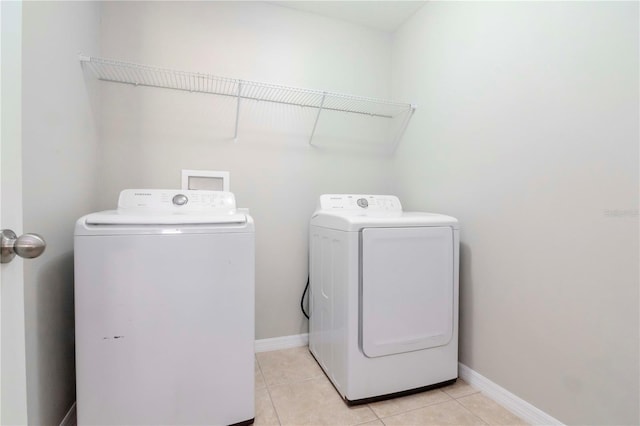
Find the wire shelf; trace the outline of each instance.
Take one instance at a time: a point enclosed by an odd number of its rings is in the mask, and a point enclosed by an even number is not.
[[[137,64],[102,58],[84,56],[80,55],[80,61],[100,80],[143,86],[154,87],[234,97],[238,99],[236,122],[236,138],[240,103],[241,99],[270,102],[318,109],[310,141],[313,137],[321,110],[326,110],[366,115],[390,119],[406,115],[409,119],[416,107],[411,104],[393,102],[377,99],[331,92],[298,88],[258,82],[220,77],[208,74],[180,71]],[[408,123],[408,118],[404,124],[397,139],[401,136]]]

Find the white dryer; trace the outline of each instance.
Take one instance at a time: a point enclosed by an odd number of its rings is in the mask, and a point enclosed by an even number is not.
[[[320,197],[318,209],[312,216],[310,226],[310,316],[309,345],[311,352],[346,402],[355,404],[407,394],[454,382],[458,375],[458,301],[459,227],[456,218],[437,214],[403,212],[399,199],[395,196],[373,195],[325,194]]]
[[[226,191],[145,190],[124,190],[120,195],[117,210],[90,214],[78,219],[75,230],[75,292],[77,425],[209,425],[250,424],[254,418],[254,225],[251,216],[236,210],[234,195]]]

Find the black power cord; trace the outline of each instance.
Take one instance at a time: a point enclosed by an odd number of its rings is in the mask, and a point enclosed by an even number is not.
[[[300,305],[302,312],[307,319],[309,319],[309,315],[305,312],[304,305],[304,299],[306,294],[308,290],[310,280],[308,276],[308,279],[304,290],[302,296],[300,303]]]

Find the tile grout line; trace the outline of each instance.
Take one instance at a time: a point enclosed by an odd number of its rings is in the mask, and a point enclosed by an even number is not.
[[[257,356],[255,357],[257,365],[263,380],[265,384],[265,388],[269,397],[272,407],[277,419],[279,425],[282,425],[279,415],[272,398],[268,383],[267,382],[264,376],[264,374],[261,366]]]
[[[379,419],[384,422],[384,418],[388,419],[388,418],[396,416],[415,411],[428,407],[430,407],[446,403],[453,401],[455,401],[455,399],[449,396],[450,399],[443,401],[433,403],[418,407],[386,416]]]
[[[374,414],[378,420],[382,421],[381,417],[379,416],[378,415],[375,410],[371,407],[371,403],[369,403],[365,405],[374,413]],[[384,422],[383,423],[384,425]]]
[[[479,394],[496,404],[501,408],[505,410],[510,414],[518,418],[522,421],[524,420],[509,409],[505,407],[486,394],[479,390],[473,393],[461,396],[459,398],[455,398],[457,402],[477,417],[484,421],[488,425],[492,423],[488,420],[485,420],[480,414],[476,414],[476,412],[470,408],[467,407],[462,403],[458,400],[463,399]]]
[[[323,375],[318,375],[316,376],[310,377],[302,379],[296,380],[291,380],[280,383],[277,383],[270,385],[275,387],[279,386],[288,385],[292,384],[305,382],[317,379],[325,376]],[[266,381],[265,379],[265,383],[266,385]]]
[[[277,408],[276,408],[272,398],[271,393],[267,385],[266,388],[269,398],[270,401],[275,414],[279,425],[282,425],[282,421],[280,419]]]
[[[512,415],[523,421],[523,419],[518,416],[510,410],[500,404],[499,403],[480,391],[479,394],[483,396],[485,398],[489,400]],[[475,415],[485,422],[488,426],[489,425],[491,424],[490,420],[486,420],[484,417],[479,414],[475,414],[477,413],[471,408],[466,407],[465,405],[458,401],[462,406]],[[523,422],[527,424],[529,423]],[[464,398],[463,396],[461,399]],[[470,396],[472,395],[467,395]]]
[[[477,418],[485,424],[487,425],[491,424],[489,422],[485,421],[486,420],[471,410],[466,407],[456,399],[453,400],[459,405],[466,411],[473,415],[473,416]]]
[[[268,384],[266,378],[265,379],[265,385],[270,386],[276,386],[285,385],[302,382],[314,379],[325,376],[326,377],[324,372],[320,366],[317,363],[315,359],[311,358],[313,364],[317,366],[320,371],[317,375],[314,375],[310,377],[306,377],[301,379],[290,380],[286,380],[280,383]],[[308,348],[308,346],[297,346],[295,347],[287,348],[276,350],[264,352],[259,353],[265,353],[282,352],[300,348]],[[257,361],[260,369],[265,378],[259,359],[256,352],[255,358]]]
[[[381,421],[383,420],[378,418],[376,419],[370,420],[355,424],[349,426],[360,426],[368,424],[377,420],[384,424],[385,423]]]
[[[470,388],[473,389],[473,392],[463,394],[456,397],[452,397],[454,396],[447,394],[467,411],[479,419],[486,424],[489,425],[490,423],[483,418],[472,410],[468,408],[458,400],[460,399],[470,397],[470,396],[478,394],[482,394],[483,393],[479,390],[473,387]]]
[[[455,396],[451,395],[445,391],[443,391],[453,399],[458,399],[463,398],[479,393],[481,393],[481,391],[477,390],[472,391],[474,392],[466,393],[462,395]]]
[[[447,402],[451,402],[449,401],[454,400],[456,399],[442,390],[438,389],[434,390],[438,390],[448,397],[448,400],[427,403],[418,407],[413,408],[403,411],[399,412],[383,417],[379,417],[380,420],[383,420],[383,418],[387,418],[398,415],[406,413],[424,408]],[[433,392],[431,391],[426,391],[429,392]],[[416,394],[417,395],[420,393]]]
[[[452,387],[456,385],[462,381],[467,386],[471,389],[471,392],[465,393],[461,395],[456,396],[452,395],[444,389],[451,386],[445,386],[444,388],[440,389],[452,398],[457,400],[458,399],[464,397],[469,396],[476,393],[480,393],[481,391],[470,385],[465,381],[459,378],[458,379],[455,385],[451,385]]]

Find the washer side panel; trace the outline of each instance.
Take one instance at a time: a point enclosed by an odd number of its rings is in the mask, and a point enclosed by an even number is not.
[[[111,236],[107,237],[75,236],[75,291],[78,424],[230,424],[254,418],[254,256],[254,234],[189,234]]]

